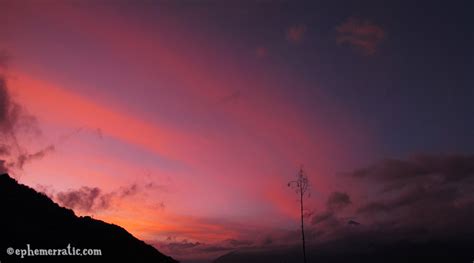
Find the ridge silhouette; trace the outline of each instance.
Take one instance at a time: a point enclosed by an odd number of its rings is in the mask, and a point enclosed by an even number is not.
[[[161,253],[155,248],[136,238],[119,226],[94,219],[88,216],[82,217],[76,216],[72,210],[60,206],[44,195],[27,186],[20,184],[7,174],[1,174],[0,179],[0,205],[1,209],[0,218],[1,225],[0,230],[0,262],[142,262],[155,262],[172,263],[177,261]],[[68,244],[72,247],[83,249],[101,249],[101,256],[26,256],[22,258],[16,255],[7,255],[7,248],[11,247],[15,249],[26,249],[28,243],[32,249],[66,249]]]

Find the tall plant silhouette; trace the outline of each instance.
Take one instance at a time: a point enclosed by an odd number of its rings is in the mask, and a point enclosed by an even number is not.
[[[288,187],[290,187],[295,190],[295,191],[298,195],[300,204],[301,228],[302,245],[303,251],[303,255],[304,263],[308,262],[307,261],[306,256],[306,250],[304,230],[304,198],[309,195],[309,181],[304,171],[302,166],[301,166],[296,176],[296,180],[293,180],[288,183]]]

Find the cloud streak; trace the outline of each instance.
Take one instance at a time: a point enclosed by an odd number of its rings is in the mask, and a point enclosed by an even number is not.
[[[386,37],[386,33],[384,29],[380,26],[373,23],[369,21],[353,17],[350,17],[340,25],[336,27],[337,34],[336,41],[339,44],[347,44],[355,48],[363,54],[368,55],[374,55],[377,51],[378,47],[381,43]]]

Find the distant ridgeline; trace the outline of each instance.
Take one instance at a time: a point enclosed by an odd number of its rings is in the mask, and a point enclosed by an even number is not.
[[[161,253],[153,247],[134,237],[121,227],[88,217],[77,217],[72,210],[61,207],[55,203],[45,195],[37,192],[31,188],[20,184],[8,175],[4,174],[0,176],[0,205],[1,209],[0,218],[0,262],[4,263],[15,262],[127,262],[131,263],[162,262],[178,262],[172,258]],[[82,251],[83,249],[100,249],[101,255],[76,256],[63,254],[89,253],[94,254],[100,253],[95,250]],[[20,253],[26,253],[22,259]],[[31,250],[27,250],[28,243]],[[44,256],[50,252],[51,256]]]

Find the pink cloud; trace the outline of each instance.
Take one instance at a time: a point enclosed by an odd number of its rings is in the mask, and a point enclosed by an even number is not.
[[[289,42],[295,43],[299,43],[303,40],[306,30],[306,26],[302,24],[298,25],[295,25],[288,28],[287,29],[286,33],[286,37]]]
[[[209,223],[199,217],[231,218],[247,225],[260,222],[262,216],[273,219],[264,221],[267,227],[282,226],[293,220],[298,211],[292,191],[285,186],[293,172],[292,167],[302,163],[306,163],[318,192],[330,186],[329,167],[341,162],[348,150],[357,148],[353,140],[349,146],[338,138],[332,123],[343,123],[355,134],[366,134],[344,111],[342,106],[337,108],[341,115],[329,119],[316,113],[309,115],[302,112],[288,99],[287,94],[277,92],[279,84],[273,71],[261,72],[264,76],[248,75],[246,70],[240,70],[249,66],[230,52],[215,60],[234,62],[215,65],[207,59],[205,68],[201,58],[207,58],[215,52],[214,45],[178,48],[162,34],[151,34],[145,27],[138,31],[132,23],[125,23],[113,16],[95,16],[66,8],[68,12],[51,14],[51,20],[67,23],[67,28],[83,36],[84,41],[89,40],[107,47],[107,51],[133,69],[129,74],[139,74],[155,82],[155,72],[160,72],[172,81],[153,87],[164,91],[172,90],[181,96],[176,100],[183,112],[166,121],[160,118],[159,110],[153,118],[138,114],[113,100],[104,99],[94,94],[84,94],[79,87],[88,84],[78,80],[60,81],[62,72],[56,72],[41,63],[41,70],[26,70],[18,70],[12,83],[21,100],[45,122],[65,128],[84,127],[90,131],[99,128],[106,141],[144,150],[143,157],[155,154],[185,164],[187,171],[171,171],[170,193],[166,193],[167,208],[165,212],[144,208],[132,200],[124,200],[120,211],[105,211],[98,215],[100,219],[120,225],[143,239],[152,240],[172,234],[193,243],[214,244],[219,241],[238,237],[244,233],[250,235],[264,228],[260,225],[244,228],[221,219]],[[67,178],[56,180],[66,185],[93,185],[110,192],[105,187],[118,180],[130,178],[144,163],[134,161],[131,165],[125,160],[115,159],[110,149],[97,150],[101,144],[90,145],[80,137],[74,153],[60,154],[61,162],[43,162],[44,168],[33,170],[44,179],[52,170],[59,175],[68,174]],[[287,39],[294,44],[303,40],[306,29],[304,25],[288,28]],[[196,128],[183,128],[189,119],[201,121]],[[337,107],[332,103],[320,102],[317,107]],[[78,160],[89,165],[78,170],[70,168],[81,166]],[[267,55],[267,49],[262,47],[256,54]],[[191,42],[194,37],[191,31],[184,42]],[[115,168],[109,171],[103,167],[108,163]],[[99,171],[85,178],[82,174],[91,174],[92,169]],[[107,173],[121,175],[113,178]],[[120,78],[127,79],[128,75],[124,73]],[[228,72],[232,72],[232,78],[227,78]],[[111,63],[110,68],[118,67]]]
[[[357,49],[366,55],[372,55],[376,53],[377,49],[380,44],[386,37],[386,33],[384,29],[380,26],[373,23],[367,20],[363,20],[358,18],[350,17],[340,25],[336,27],[337,35],[336,40],[338,44],[347,44]]]

